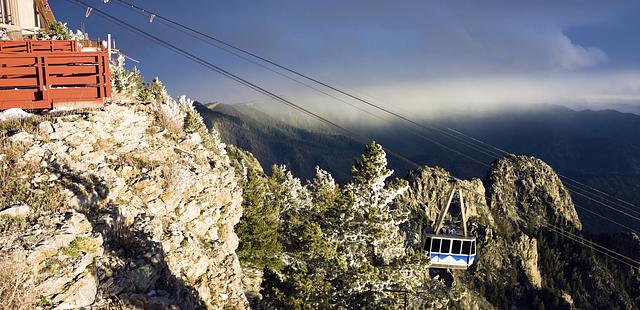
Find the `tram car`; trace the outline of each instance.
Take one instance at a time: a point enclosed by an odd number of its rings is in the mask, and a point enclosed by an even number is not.
[[[435,233],[423,235],[424,245],[424,251],[429,258],[431,263],[430,268],[455,269],[467,269],[474,263],[476,255],[476,238],[467,236],[466,211],[462,191],[463,190],[454,188],[449,197],[447,204],[441,211],[436,222]],[[441,234],[445,216],[450,207],[452,201],[457,191],[460,203],[460,211],[462,219],[463,232],[462,235],[452,233],[448,234]]]

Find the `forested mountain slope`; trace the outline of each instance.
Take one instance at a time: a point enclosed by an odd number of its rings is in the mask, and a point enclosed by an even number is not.
[[[597,111],[575,111],[561,106],[539,105],[491,112],[463,113],[454,113],[434,121],[424,122],[444,128],[452,128],[515,154],[524,154],[538,157],[544,160],[560,173],[640,206],[640,135],[640,116],[611,110]],[[304,179],[313,176],[312,166],[319,165],[334,175],[338,181],[347,180],[348,163],[357,155],[358,144],[350,139],[329,134],[327,130],[312,128],[300,129],[276,119],[279,115],[271,109],[263,109],[270,114],[262,113],[259,105],[240,104],[236,105],[215,105],[212,109],[198,108],[207,122],[219,120],[218,128],[223,140],[251,151],[265,167],[275,163],[286,163],[294,174]],[[459,177],[484,177],[490,164],[495,158],[480,153],[455,140],[433,131],[425,131],[423,135],[459,151],[484,163],[480,164],[424,139],[399,122],[375,125],[357,124],[356,128],[371,138],[421,164],[443,167]],[[578,195],[573,197],[580,205],[591,212],[580,211],[586,229],[597,232],[609,232],[622,231],[622,227],[603,220],[592,212],[602,215],[612,210]],[[389,161],[397,176],[401,176],[412,167],[406,163],[390,156]],[[640,224],[630,220],[625,215],[614,211],[610,216],[623,225],[640,229]],[[283,119],[296,124],[306,123],[290,121],[293,116],[288,112]],[[639,212],[640,207],[633,207]]]
[[[325,171],[318,167],[313,180],[301,182],[282,166],[276,166],[267,176],[250,153],[231,147],[229,152],[235,163],[237,171],[244,171],[242,178],[245,213],[237,230],[241,240],[238,253],[246,275],[252,275],[250,300],[254,308],[348,308],[369,307],[387,309],[415,308],[492,309],[544,309],[590,309],[609,308],[636,309],[639,301],[640,274],[637,269],[610,260],[591,248],[575,242],[571,236],[582,236],[582,224],[568,191],[550,166],[538,159],[524,156],[508,156],[493,162],[485,179],[455,180],[445,169],[426,166],[413,170],[402,179],[391,179],[384,151],[378,144],[369,144],[353,165],[351,178],[345,183],[338,183]],[[422,246],[427,234],[433,232],[436,218],[453,188],[462,190],[466,205],[470,234],[479,240],[476,262],[466,271],[448,271],[431,268]],[[603,244],[626,244],[616,250],[630,257],[640,258],[640,241],[637,236],[627,234],[616,238],[602,237]],[[445,219],[446,231],[460,231],[460,215],[452,211]]]
[[[248,105],[209,104],[209,107],[196,103],[196,108],[210,128],[216,128],[220,133],[222,140],[251,152],[257,157],[261,164],[267,167],[274,164],[285,164],[300,177],[311,178],[314,173],[313,167],[317,165],[322,166],[336,174],[338,178],[345,179],[349,172],[349,164],[357,155],[362,145],[342,135],[315,132],[294,127],[271,117]]]

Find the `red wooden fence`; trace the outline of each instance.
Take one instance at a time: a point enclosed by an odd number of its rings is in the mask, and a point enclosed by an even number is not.
[[[107,51],[95,52],[41,52],[0,53],[0,111],[11,108],[34,109],[49,109],[61,106],[89,107],[102,106],[105,99],[111,96],[109,65]],[[44,42],[59,42],[57,41],[40,41]],[[31,48],[35,48],[32,43]]]
[[[79,43],[74,40],[48,40],[44,41],[30,40],[11,40],[7,41],[0,41],[0,53],[22,53],[45,52],[76,52],[80,50]]]

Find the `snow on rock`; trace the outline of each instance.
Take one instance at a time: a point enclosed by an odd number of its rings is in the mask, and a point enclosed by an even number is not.
[[[11,108],[0,112],[0,121],[15,120],[31,118],[34,115],[23,110],[19,108]]]

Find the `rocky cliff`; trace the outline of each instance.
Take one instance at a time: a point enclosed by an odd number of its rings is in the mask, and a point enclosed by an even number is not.
[[[456,273],[459,282],[501,283],[508,282],[507,277],[514,272],[520,272],[525,275],[524,279],[531,288],[540,289],[542,281],[538,263],[538,249],[535,237],[527,235],[525,227],[532,225],[539,227],[549,221],[555,224],[560,216],[564,222],[579,228],[580,223],[568,193],[553,170],[543,162],[534,158],[522,156],[510,156],[497,160],[492,166],[484,183],[478,179],[468,180],[455,180],[444,169],[425,167],[410,173],[409,178],[411,186],[404,200],[417,211],[416,222],[428,223],[428,227],[420,227],[418,231],[431,231],[439,212],[445,205],[451,191],[454,187],[462,189],[468,218],[470,234],[478,237],[478,257],[475,265],[468,274]],[[448,215],[446,222],[460,232],[461,220]],[[471,300],[469,305],[478,304],[479,300]]]
[[[635,309],[638,299],[633,297],[635,289],[627,283],[640,283],[640,276],[636,270],[620,272],[617,267],[612,267],[601,256],[584,246],[549,229],[549,225],[567,232],[579,234],[582,226],[568,191],[551,167],[542,161],[532,157],[511,155],[496,160],[489,170],[485,179],[457,180],[451,177],[448,172],[440,168],[423,167],[408,174],[409,189],[399,202],[411,206],[414,220],[408,222],[409,244],[416,248],[421,234],[432,232],[439,212],[445,205],[451,191],[455,187],[462,189],[466,204],[470,234],[476,236],[478,241],[478,254],[474,265],[467,271],[438,272],[440,278],[449,278],[451,289],[466,291],[465,297],[450,305],[461,308],[523,308],[542,307],[552,305],[557,308],[597,308],[617,305],[622,308]],[[445,220],[445,229],[460,232],[461,223],[458,210],[454,209]],[[626,280],[615,281],[616,277]]]
[[[561,222],[580,230],[582,226],[569,192],[553,169],[541,159],[525,156],[515,156],[511,155],[497,160],[493,163],[486,180],[489,185],[488,199],[491,209],[502,218],[508,219],[517,226],[532,225],[539,227],[548,221]]]
[[[175,101],[162,94],[153,104],[111,104],[101,110],[72,113],[3,123],[0,156],[0,207],[2,211],[0,249],[3,277],[0,295],[15,307],[36,305],[48,308],[66,309],[84,307],[164,308],[178,306],[182,308],[246,308],[247,303],[242,290],[239,262],[234,251],[239,243],[233,228],[242,215],[241,199],[242,193],[222,144],[208,131],[188,100]]]

